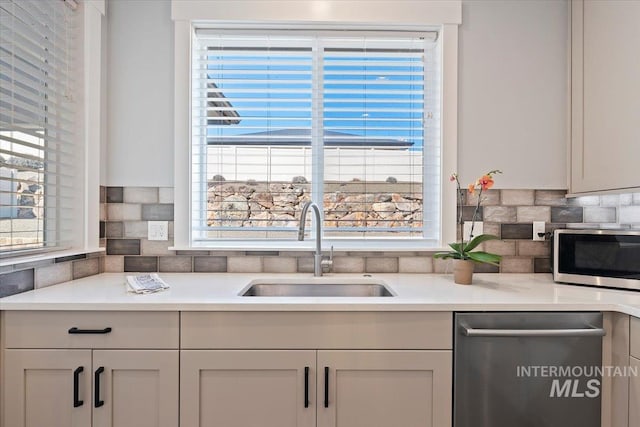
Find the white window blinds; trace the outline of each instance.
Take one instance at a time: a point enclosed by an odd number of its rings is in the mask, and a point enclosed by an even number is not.
[[[62,1],[4,0],[0,3],[0,254],[11,254],[31,249],[65,246],[70,228],[74,170],[77,164],[74,141],[75,105],[72,92],[74,11]]]
[[[323,211],[325,235],[336,238],[407,238],[436,239],[438,234],[440,160],[439,155],[439,93],[438,45],[432,34],[422,37],[398,35],[337,37],[330,35],[287,34],[274,36],[219,34],[205,30],[195,32],[192,72],[192,239],[194,243],[215,239],[295,238],[301,206],[310,199],[318,203]]]

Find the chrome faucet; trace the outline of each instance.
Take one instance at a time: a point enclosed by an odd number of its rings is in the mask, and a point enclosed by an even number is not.
[[[323,267],[326,266],[331,267],[333,263],[332,259],[333,257],[333,246],[331,247],[331,251],[329,259],[323,259],[322,252],[322,225],[321,214],[317,204],[310,202],[306,202],[302,208],[298,233],[298,240],[300,241],[304,240],[305,225],[307,213],[310,208],[313,210],[315,218],[316,240],[316,248],[314,254],[314,277],[320,277],[323,273]]]

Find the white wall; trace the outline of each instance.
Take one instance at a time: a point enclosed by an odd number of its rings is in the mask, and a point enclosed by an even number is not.
[[[464,182],[470,181],[485,170],[499,168],[505,172],[496,183],[503,188],[566,188],[566,157],[568,41],[568,7],[566,1],[495,1],[475,0],[463,2],[463,23],[460,30],[459,111],[459,171]],[[173,182],[173,114],[173,35],[169,0],[110,0],[108,9],[109,29],[109,84],[107,185],[150,186],[171,186]]]
[[[489,1],[463,1],[463,22],[460,32],[459,57],[459,169],[463,182],[470,182],[482,173],[492,169],[500,169],[504,172],[495,182],[500,188],[566,188],[566,157],[568,117],[568,78],[569,56],[568,5],[566,1],[519,0]]]
[[[107,9],[108,23],[108,146],[106,184],[112,186],[173,186],[173,24],[170,18],[170,0],[109,0]]]

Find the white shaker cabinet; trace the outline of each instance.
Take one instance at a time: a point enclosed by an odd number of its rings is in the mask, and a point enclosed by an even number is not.
[[[347,427],[351,426],[386,427],[393,425],[408,427],[439,427],[451,425],[452,397],[451,313],[372,312],[248,313],[225,313],[192,312],[181,314],[181,427],[197,427],[214,424],[226,427],[242,427],[250,425],[265,427]]]
[[[259,351],[243,350],[188,350],[181,353],[181,419],[179,424],[183,427],[218,426],[231,427],[260,426],[265,427],[315,427],[315,405],[310,402],[314,397],[312,393],[315,382],[315,351],[299,350],[284,351],[278,350],[263,350]]]
[[[91,383],[91,350],[17,350],[11,349],[4,352],[5,371],[4,378],[5,383],[4,414],[4,425],[19,427],[35,427],[39,426],[58,427],[85,427],[91,425],[92,403],[90,399]]]
[[[179,396],[179,313],[87,312],[24,312],[4,312],[4,387],[3,418],[5,427],[174,427],[178,426]]]
[[[637,171],[640,157],[640,77],[640,2],[623,0],[573,0],[571,4],[572,9],[571,88],[571,108],[570,193],[578,193],[640,188],[640,176]]]
[[[266,427],[325,427],[350,426],[386,427],[400,424],[404,427],[433,427],[450,425],[451,419],[452,351],[352,350],[329,351],[293,350],[184,350],[181,357],[181,427],[196,427],[210,425],[229,427],[259,426]]]
[[[451,351],[347,351],[328,351],[320,350],[318,354],[318,369],[319,377],[317,389],[318,427],[358,426],[379,427],[397,426],[410,427],[435,427],[451,425],[452,355]]]

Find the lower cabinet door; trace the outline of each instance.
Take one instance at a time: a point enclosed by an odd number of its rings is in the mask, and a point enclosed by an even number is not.
[[[318,427],[356,427],[360,426],[375,427],[401,426],[406,427],[436,427],[451,426],[452,396],[452,351],[353,351],[318,351],[317,367],[318,375],[317,402],[318,406],[317,423]]]
[[[84,427],[91,426],[91,350],[6,350],[4,372],[4,425],[14,427]]]
[[[629,378],[629,427],[640,426],[640,376],[631,375]],[[630,357],[630,365],[631,369],[640,370],[640,360],[634,357]]]
[[[182,350],[181,357],[180,427],[218,426],[223,427],[314,427],[316,422],[315,413],[315,366],[316,352],[303,350],[255,350]]]
[[[93,408],[93,427],[177,427],[179,418],[179,350],[93,350],[93,368],[94,392],[89,403]]]

